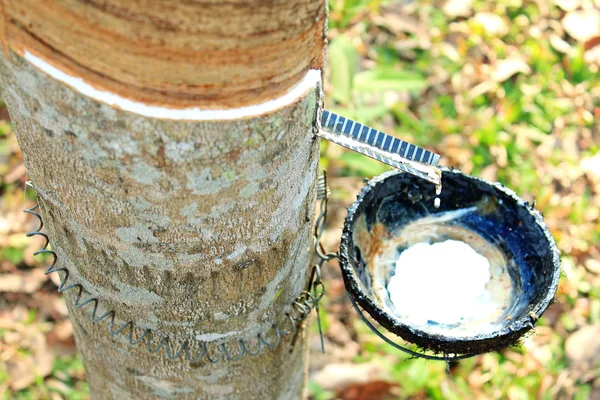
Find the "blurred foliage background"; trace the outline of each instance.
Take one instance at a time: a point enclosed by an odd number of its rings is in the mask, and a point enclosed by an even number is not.
[[[311,376],[308,395],[314,400],[345,399],[600,399],[600,0],[512,0],[497,2],[466,0],[396,2],[379,0],[330,0],[326,108],[442,154],[441,163],[508,186],[540,209],[562,253],[563,276],[557,299],[520,346],[480,356],[452,365],[447,375],[444,363],[410,359],[379,340],[359,321],[348,302],[337,264],[332,261],[324,270],[328,292],[320,317],[325,330],[326,354],[321,354],[316,324],[311,324]],[[0,110],[0,399],[89,399],[82,362],[76,352],[64,302],[57,292],[57,276],[44,276],[44,261],[32,256],[41,242],[23,236],[36,225],[22,210],[34,204],[33,193],[24,189],[27,174],[4,106]],[[385,165],[322,141],[322,167],[328,171],[332,193],[328,228],[323,242],[328,249],[337,249],[345,208],[350,205],[363,184],[361,179],[377,175],[389,169]]]

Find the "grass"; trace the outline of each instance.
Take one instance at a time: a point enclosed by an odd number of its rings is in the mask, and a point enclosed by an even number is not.
[[[562,252],[564,274],[557,298],[558,313],[543,316],[535,333],[524,339],[521,346],[459,362],[446,375],[444,363],[410,359],[374,336],[357,318],[344,314],[344,324],[361,349],[352,359],[353,363],[379,362],[382,376],[395,386],[381,398],[450,399],[482,398],[539,399],[570,398],[587,400],[600,384],[600,368],[581,371],[568,360],[564,347],[572,332],[600,320],[600,277],[585,267],[587,261],[600,257],[600,183],[582,165],[599,154],[600,80],[598,66],[585,61],[584,47],[558,28],[565,12],[551,3],[544,11],[533,1],[490,2],[475,0],[461,17],[447,16],[440,4],[420,0],[408,3],[402,10],[395,2],[374,0],[331,0],[329,6],[329,45],[325,104],[329,109],[442,154],[441,163],[487,179],[500,181],[528,200],[536,202]],[[36,378],[29,386],[15,392],[7,390],[8,373],[0,368],[0,399],[41,399],[55,395],[72,400],[89,398],[82,363],[78,355],[57,356],[49,376]],[[331,177],[375,177],[388,169],[385,165],[322,141],[321,146],[321,165]],[[0,175],[6,174],[21,161],[9,123],[0,123]],[[27,265],[23,255],[28,243],[16,240],[5,244],[0,252],[0,271],[7,273],[40,265]],[[33,200],[31,192],[24,194],[22,185],[0,181],[1,213],[23,209],[24,202]],[[27,329],[38,329],[36,324],[58,322],[39,311],[43,308],[24,297],[13,297],[11,307],[29,307],[20,320]],[[505,33],[493,33],[472,17],[484,11],[499,15],[506,27]],[[492,79],[500,61],[513,57],[522,61],[521,70],[504,79]],[[326,297],[321,316],[325,332],[333,329],[332,321],[340,318],[333,301]],[[308,388],[314,400],[336,399],[338,395],[311,382]],[[332,186],[333,199],[348,204],[356,194]],[[555,35],[568,44],[569,52],[559,51],[550,39]],[[0,328],[0,346],[8,346],[9,330]],[[316,324],[311,325],[311,334],[316,335]],[[29,350],[21,350],[20,356],[26,357]]]
[[[462,361],[447,375],[442,364],[407,358],[390,346],[379,341],[359,323],[353,324],[363,351],[354,362],[370,362],[385,359],[388,377],[400,386],[389,398],[463,399],[468,398],[590,398],[594,379],[582,377],[567,360],[564,344],[572,331],[600,320],[600,280],[581,265],[593,256],[589,251],[600,248],[599,186],[588,178],[581,167],[582,161],[598,155],[600,102],[598,66],[584,61],[584,47],[563,32],[555,33],[565,12],[552,5],[545,14],[531,1],[489,2],[475,0],[463,18],[447,16],[437,4],[418,0],[403,8],[376,1],[334,1],[330,3],[330,49],[326,106],[342,114],[436,151],[442,155],[442,164],[455,166],[468,173],[499,181],[530,201],[535,200],[562,251],[563,264],[568,265],[557,299],[563,308],[558,318],[542,318],[538,329],[519,347]],[[381,174],[387,167],[344,150],[322,145],[322,160],[330,176],[370,177]],[[471,18],[479,12],[490,12],[500,16],[507,27],[506,33],[493,35]],[[527,67],[505,79],[493,80],[491,72],[499,60],[516,57]],[[556,50],[551,43],[551,34],[557,34],[570,45],[569,55]],[[410,21],[398,28],[393,19],[407,16]],[[566,383],[557,380],[561,374],[573,378]]]

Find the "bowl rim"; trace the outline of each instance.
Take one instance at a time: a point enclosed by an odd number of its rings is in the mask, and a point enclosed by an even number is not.
[[[348,208],[348,212],[344,222],[340,247],[340,266],[347,291],[363,309],[367,311],[370,316],[389,331],[414,344],[426,350],[447,354],[483,353],[512,345],[526,332],[533,328],[537,320],[553,301],[558,287],[561,271],[560,253],[552,236],[543,220],[542,214],[514,192],[497,182],[490,182],[481,178],[466,174],[459,170],[441,167],[442,174],[455,174],[462,178],[480,182],[493,188],[513,199],[518,206],[525,207],[533,217],[535,222],[541,229],[552,252],[553,276],[547,295],[526,314],[497,331],[464,337],[458,337],[439,334],[433,334],[406,324],[397,317],[389,313],[375,303],[367,294],[363,292],[350,264],[350,259],[348,245],[352,238],[352,232],[351,228],[358,208],[370,191],[390,177],[405,173],[400,171],[388,171],[368,181],[357,196],[353,204]]]

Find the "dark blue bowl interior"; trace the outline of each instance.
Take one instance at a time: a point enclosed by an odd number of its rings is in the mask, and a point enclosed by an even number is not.
[[[532,328],[538,318],[554,298],[560,273],[558,250],[539,213],[508,189],[459,172],[443,169],[443,190],[439,196],[441,203],[439,208],[434,208],[435,187],[430,183],[408,174],[395,172],[387,173],[373,180],[366,186],[350,209],[345,223],[341,249],[341,264],[347,288],[356,301],[375,319],[389,330],[426,349],[446,353],[479,353],[501,348],[514,343],[523,333]],[[450,222],[475,232],[493,244],[514,261],[512,269],[508,271],[513,284],[514,296],[510,318],[500,322],[496,331],[477,334],[467,338],[448,335],[431,334],[404,323],[391,313],[384,303],[390,300],[374,298],[370,287],[372,279],[369,275],[366,261],[353,232],[360,217],[365,216],[367,230],[371,231],[376,224],[383,224],[388,232],[397,232],[408,223],[433,214],[472,207],[477,207],[476,212],[468,212]],[[428,282],[418,282],[424,286]]]

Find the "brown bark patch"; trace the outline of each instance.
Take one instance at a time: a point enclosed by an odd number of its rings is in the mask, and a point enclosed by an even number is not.
[[[118,0],[58,0],[50,2],[31,0],[5,0],[1,8],[0,41],[5,51],[11,49],[21,56],[27,50],[69,74],[79,77],[100,90],[106,90],[143,103],[178,108],[195,106],[205,109],[233,108],[258,103],[279,97],[298,83],[310,68],[321,68],[323,63],[325,7],[323,0],[280,0],[259,2],[234,0],[224,2],[208,0],[189,2],[172,1],[150,2]]]

